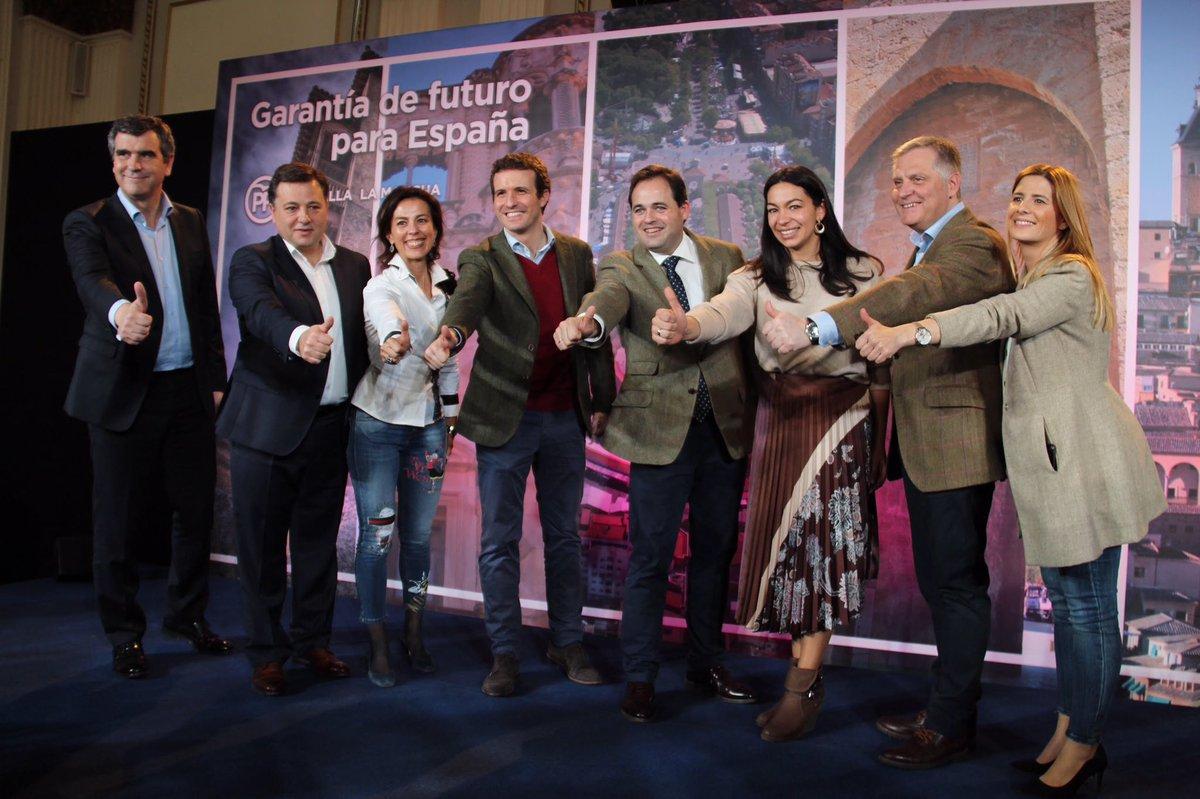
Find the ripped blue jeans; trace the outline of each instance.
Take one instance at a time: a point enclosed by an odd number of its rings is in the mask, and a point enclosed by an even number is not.
[[[365,623],[383,622],[386,610],[386,575],[388,556],[393,547],[399,546],[399,569],[406,606],[417,611],[424,607],[428,585],[431,529],[441,492],[441,477],[446,465],[446,428],[441,420],[423,427],[392,424],[381,421],[356,408],[354,422],[348,447],[348,464],[353,485],[359,522],[359,532],[355,568],[360,608],[360,620]]]

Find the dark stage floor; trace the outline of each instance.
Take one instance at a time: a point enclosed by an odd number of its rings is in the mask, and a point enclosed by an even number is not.
[[[673,650],[658,683],[664,713],[657,724],[631,725],[616,712],[621,692],[617,643],[609,637],[589,642],[613,683],[593,689],[570,684],[538,654],[543,631],[529,629],[519,696],[491,700],[478,690],[488,661],[484,629],[480,620],[436,613],[428,621],[429,647],[440,667],[431,677],[407,674],[394,689],[378,690],[365,679],[365,635],[356,620],[356,602],[339,597],[333,648],[356,668],[356,678],[320,683],[298,668],[290,672],[295,694],[273,700],[251,692],[245,658],[200,656],[158,632],[165,582],[149,579],[140,592],[153,620],[145,641],[152,673],[143,681],[126,681],[110,673],[110,650],[100,630],[89,585],[37,581],[0,587],[0,797],[119,795],[123,797],[263,796],[532,797],[650,796],[723,797],[985,797],[1010,795],[1021,779],[1006,763],[1017,756],[1030,756],[1052,725],[1053,693],[1045,689],[987,685],[982,706],[978,750],[970,760],[932,772],[902,773],[873,762],[886,740],[872,728],[876,714],[914,708],[925,695],[925,675],[833,667],[827,670],[828,699],[818,729],[802,743],[764,744],[752,720],[762,706],[732,706],[689,694],[683,687],[683,659]],[[1121,700],[1116,703],[1107,746],[1112,763],[1104,784],[1104,796],[1193,796],[1200,712]],[[215,578],[210,620],[219,631],[241,635],[236,583]],[[780,661],[737,657],[729,665],[776,698],[783,666]]]

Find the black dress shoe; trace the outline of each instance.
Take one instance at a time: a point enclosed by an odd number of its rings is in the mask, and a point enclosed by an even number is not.
[[[654,684],[647,682],[628,682],[625,694],[620,705],[620,710],[623,716],[631,721],[640,723],[652,721],[656,713]]]
[[[209,628],[205,621],[197,621],[180,624],[164,621],[162,627],[163,632],[169,636],[190,641],[197,652],[218,655],[232,654],[233,646],[228,640],[224,639]]]
[[[758,697],[750,687],[734,678],[724,666],[715,665],[703,670],[689,670],[686,675],[685,683],[688,688],[705,693],[714,694],[723,701],[738,704],[750,704],[758,702]]]
[[[113,647],[113,671],[126,678],[135,679],[144,677],[147,672],[147,663],[140,641],[136,640]]]
[[[268,696],[280,696],[286,692],[287,686],[281,662],[272,661],[255,666],[252,675],[252,688],[262,694]]]
[[[1009,762],[1011,767],[1020,772],[1039,776],[1043,774],[1053,765],[1053,761],[1046,763],[1041,763],[1035,758],[1029,758]]]
[[[966,756],[972,748],[972,741],[967,738],[951,738],[924,727],[915,730],[912,736],[901,746],[884,751],[878,758],[879,762],[892,767],[910,770],[921,770],[942,766]]]

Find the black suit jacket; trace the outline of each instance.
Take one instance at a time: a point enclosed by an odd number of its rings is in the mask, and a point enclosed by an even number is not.
[[[238,315],[241,338],[230,382],[230,389],[217,422],[217,432],[238,444],[280,456],[288,455],[299,446],[317,413],[329,368],[329,357],[314,366],[291,352],[288,340],[297,326],[319,324],[324,320],[317,295],[278,234],[265,241],[239,249],[233,256],[228,277],[229,293]],[[348,391],[352,395],[368,364],[362,292],[370,277],[370,265],[363,255],[339,246],[331,263],[341,311],[334,319],[344,338]]]
[[[163,308],[159,290],[138,231],[116,194],[69,213],[63,223],[64,244],[74,283],[85,310],[85,322],[76,364],[64,407],[70,416],[118,432],[129,429],[141,408],[161,343]],[[176,203],[168,219],[173,237],[191,341],[197,389],[203,406],[213,412],[212,392],[226,389],[225,363],[210,248],[203,220],[198,210]],[[117,300],[134,298],[133,283],[143,282],[154,322],[147,340],[133,347],[117,340],[107,312]]]

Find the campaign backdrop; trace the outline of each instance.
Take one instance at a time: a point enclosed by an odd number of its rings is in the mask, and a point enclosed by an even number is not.
[[[442,201],[446,224],[441,263],[453,271],[459,251],[498,231],[487,184],[491,161],[521,149],[542,157],[552,178],[547,224],[590,241],[597,256],[632,245],[627,198],[629,175],[648,162],[679,168],[689,188],[692,229],[737,243],[750,258],[759,251],[764,177],[787,162],[808,164],[826,180],[850,240],[881,258],[890,274],[902,269],[912,246],[889,201],[890,151],[909,137],[932,132],[955,139],[964,154],[963,198],[976,214],[1001,229],[1012,178],[1027,163],[1046,161],[1069,166],[1083,182],[1098,253],[1118,310],[1110,373],[1150,432],[1172,510],[1129,555],[1123,579],[1127,688],[1134,697],[1197,705],[1200,569],[1200,442],[1193,405],[1200,380],[1192,370],[1200,333],[1190,297],[1200,286],[1200,125],[1190,93],[1150,121],[1138,117],[1141,86],[1199,74],[1185,31],[1186,1],[871,3],[698,0],[603,12],[573,14],[374,40],[222,62],[217,104],[209,216],[230,362],[236,352],[237,324],[223,284],[233,251],[274,234],[264,189],[274,167],[293,159],[313,164],[331,178],[332,240],[378,259],[373,217],[383,196],[398,185],[422,185]],[[913,577],[908,514],[897,482],[879,492],[882,561],[859,618],[833,638],[846,650],[933,654],[931,623]],[[1053,664],[1048,605],[1037,569],[1025,567],[1012,495],[1000,484],[988,528],[994,611],[989,661],[1020,666]],[[629,549],[628,464],[589,441],[580,531],[586,579],[585,622],[594,631],[616,630]],[[481,613],[477,570],[480,518],[472,443],[460,439],[448,468],[433,532],[431,594],[442,609]],[[545,624],[543,564],[535,492],[530,481],[521,549],[523,603],[529,623]],[[1138,215],[1138,134],[1150,126],[1173,133],[1142,160],[1174,154],[1173,170],[1140,191],[1171,198],[1131,237]],[[679,635],[686,601],[689,521],[684,517],[668,584],[667,635]],[[342,582],[351,593],[357,520],[348,486],[338,546]],[[216,560],[234,562],[226,454],[222,454]],[[773,655],[787,650],[783,638],[747,633],[731,623],[726,628],[734,647]],[[1179,39],[1170,61],[1143,53],[1142,30],[1153,27]],[[467,392],[474,342],[461,355]]]

